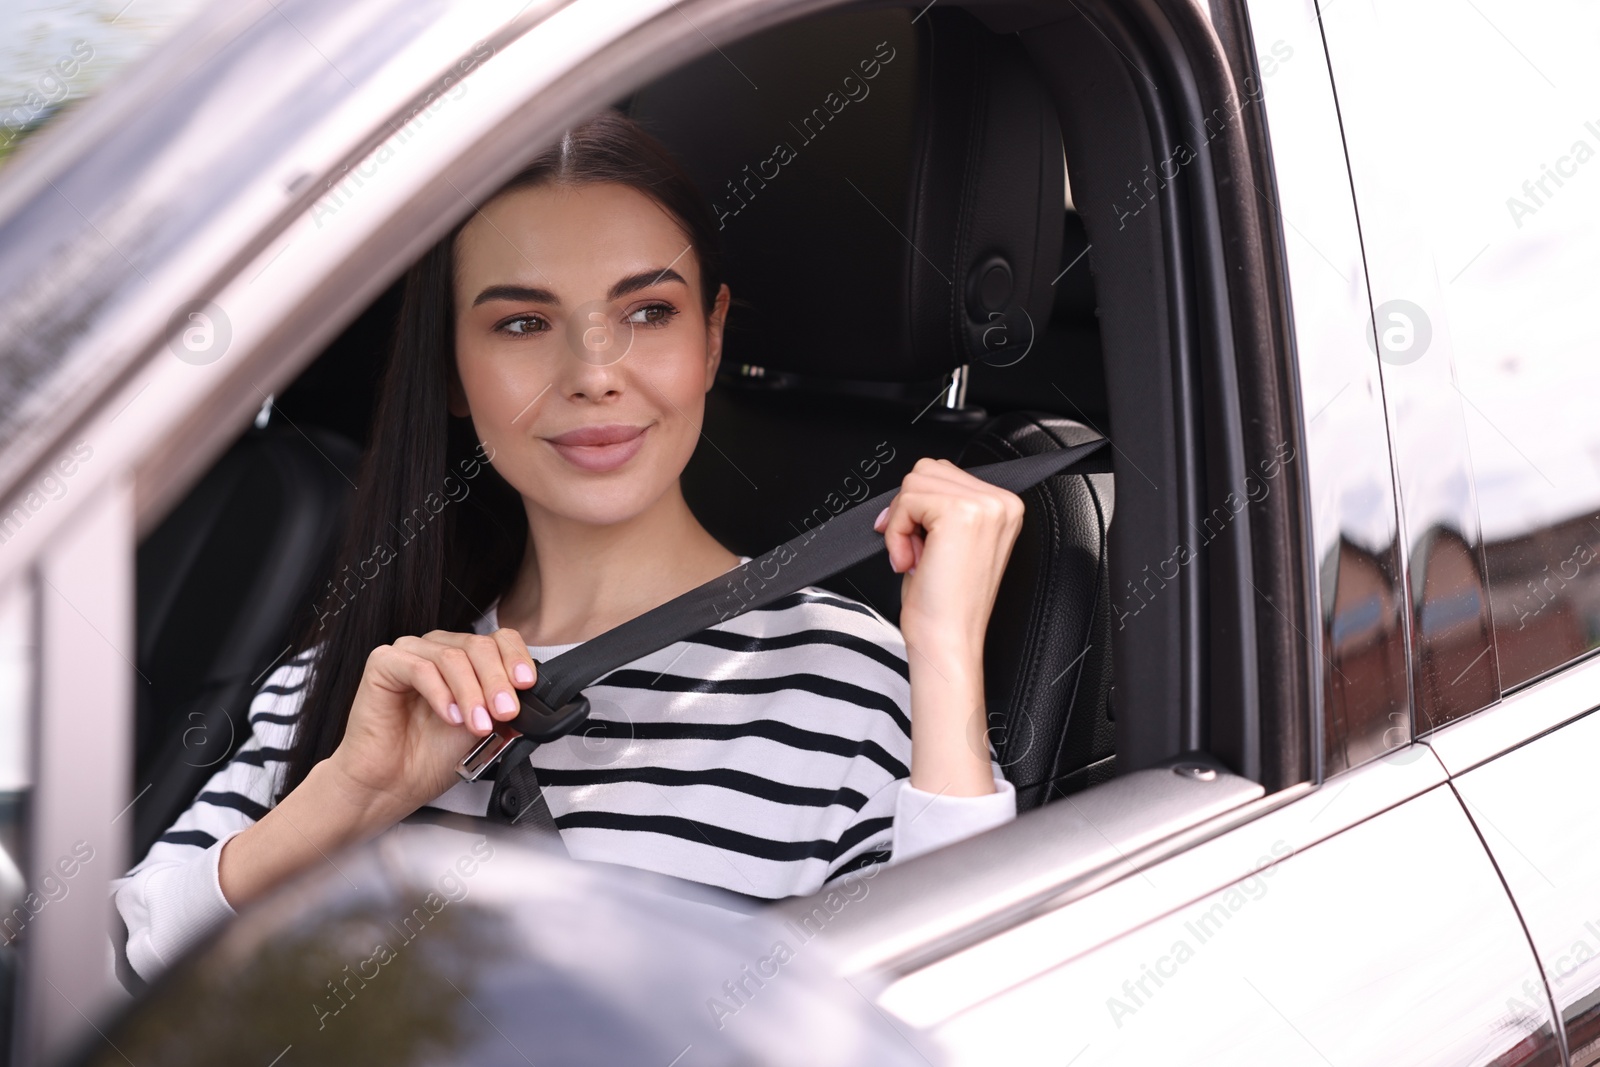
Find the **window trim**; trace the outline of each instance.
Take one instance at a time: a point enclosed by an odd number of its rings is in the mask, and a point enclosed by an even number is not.
[[[1452,776],[1463,774],[1477,766],[1554,731],[1600,709],[1600,650],[1596,650],[1533,682],[1504,695],[1497,703],[1432,731],[1420,740],[1434,750]]]

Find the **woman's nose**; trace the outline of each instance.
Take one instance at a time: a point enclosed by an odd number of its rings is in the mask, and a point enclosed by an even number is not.
[[[633,344],[633,325],[623,320],[618,309],[607,301],[593,301],[577,307],[567,319],[565,342],[566,351],[560,372],[566,383],[568,395],[581,394],[596,398],[617,391],[623,362]]]

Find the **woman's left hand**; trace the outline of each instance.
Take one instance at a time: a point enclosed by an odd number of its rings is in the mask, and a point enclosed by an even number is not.
[[[1017,494],[982,481],[949,461],[923,457],[904,478],[900,490],[873,527],[884,534],[892,569],[905,575],[902,585],[900,627],[908,643],[955,652],[981,651],[998,587],[1023,522],[1024,504]]]
[[[904,477],[900,490],[873,527],[884,534],[892,569],[903,574],[900,622],[910,669],[913,733],[912,786],[926,791],[957,796],[990,793],[994,788],[988,745],[982,663],[985,638],[998,588],[1023,521],[1024,504],[1017,494],[982,481],[947,460],[924,458]]]

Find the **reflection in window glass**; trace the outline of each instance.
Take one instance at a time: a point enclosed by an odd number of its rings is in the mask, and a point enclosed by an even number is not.
[[[1381,328],[1419,330],[1416,356],[1386,358],[1385,385],[1401,389],[1391,411],[1391,433],[1413,445],[1400,463],[1405,507],[1415,526],[1434,521],[1440,499],[1476,506],[1477,536],[1449,509],[1443,527],[1465,538],[1460,551],[1437,556],[1433,540],[1411,542],[1412,593],[1427,596],[1416,624],[1424,651],[1443,640],[1458,654],[1424,661],[1416,673],[1420,729],[1485,705],[1501,692],[1560,666],[1600,644],[1600,377],[1600,321],[1594,298],[1600,283],[1600,72],[1592,52],[1600,33],[1600,7],[1571,0],[1529,5],[1507,0],[1359,0],[1322,5],[1348,134],[1371,276],[1390,282],[1373,288]],[[1475,553],[1482,551],[1495,653],[1474,639]],[[1385,311],[1404,297],[1409,318]],[[1420,697],[1440,695],[1432,713]]]
[[[111,75],[144,54],[201,5],[201,0],[9,0],[0,6],[0,164],[4,163],[27,137],[101,87]]]
[[[1600,11],[1590,4],[1520,5],[1503,1],[1483,4],[1481,14],[1437,11],[1416,29],[1432,41],[1413,58],[1430,69],[1416,80],[1433,160],[1430,230],[1465,415],[1484,541],[1502,689],[1521,683],[1594,647],[1600,639],[1600,417],[1600,317],[1595,314],[1600,277],[1600,81],[1591,52],[1600,31]]]

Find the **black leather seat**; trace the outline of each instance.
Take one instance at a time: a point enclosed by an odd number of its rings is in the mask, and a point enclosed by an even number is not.
[[[1114,499],[1111,473],[1056,476],[1022,494],[1027,514],[997,596],[986,640],[984,667],[991,740],[1009,780],[1017,787],[1019,811],[1110,778],[1114,769],[1115,726],[1111,718],[1110,580],[1107,551]],[[1076,445],[1099,435],[1075,420],[1020,410],[997,417],[970,441],[958,464],[973,466]]]
[[[328,564],[351,499],[360,450],[352,441],[330,430],[270,426],[248,431],[141,545],[137,557],[137,705],[135,743],[136,800],[132,854],[138,858],[189,805],[205,782],[248,735],[247,708],[265,670],[283,653],[314,595],[313,583]]]
[[[929,7],[914,23],[908,10],[833,14],[738,42],[652,84],[629,99],[626,110],[670,146],[715,205],[734,299],[719,383],[708,395],[703,443],[684,474],[684,494],[707,528],[737,552],[755,555],[855,501],[895,486],[918,457],[929,454],[972,465],[1077,443],[1093,431],[1045,409],[998,414],[939,398],[955,368],[983,363],[992,375],[1015,363],[1049,320],[1065,222],[1063,150],[1053,106],[1016,39],[992,34],[966,12]],[[1023,495],[1029,510],[989,626],[985,663],[991,738],[1025,809],[1111,773],[1109,578],[1105,555],[1112,503],[1110,474],[1057,476]],[[822,584],[866,601],[897,622],[901,579],[878,557]],[[1046,409],[1060,398],[1048,392],[1035,401]]]

